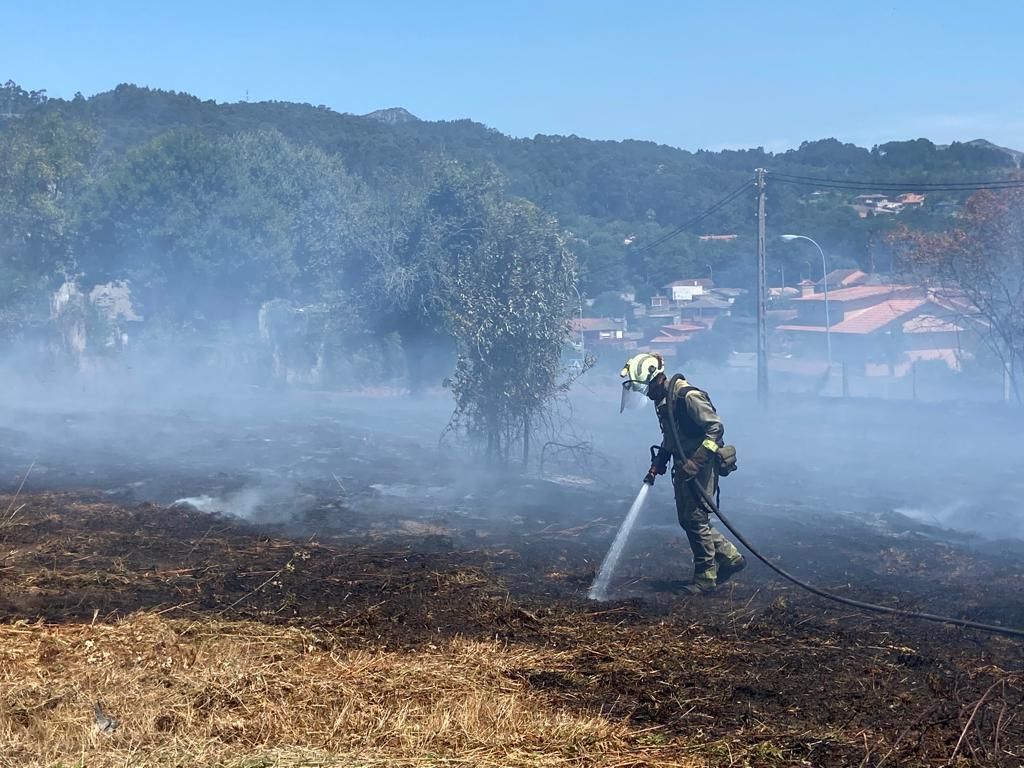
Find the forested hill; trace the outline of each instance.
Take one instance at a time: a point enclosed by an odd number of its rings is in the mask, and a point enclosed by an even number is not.
[[[717,202],[750,178],[755,168],[799,176],[888,181],[945,181],[1000,177],[1017,172],[1018,156],[982,141],[938,147],[926,139],[889,143],[867,149],[829,139],[807,142],[794,150],[775,154],[759,149],[692,152],[644,141],[595,141],[573,136],[543,136],[517,140],[471,120],[426,122],[396,108],[360,116],[335,112],[323,106],[277,102],[217,104],[188,95],[124,85],[90,98],[50,99],[9,84],[0,95],[0,130],[25,121],[57,114],[64,122],[85,125],[95,132],[97,153],[113,159],[182,128],[209,137],[226,137],[273,128],[296,145],[312,145],[343,160],[345,167],[377,190],[418,179],[438,157],[449,157],[469,168],[492,166],[504,177],[507,193],[528,199],[557,216],[579,258],[587,294],[633,286],[642,292],[695,269],[703,275],[709,268],[740,281],[747,280],[753,220],[753,193],[746,193],[686,233],[655,249],[642,248]],[[861,218],[850,204],[856,192],[769,183],[769,234],[792,230],[813,234],[842,262],[884,260],[879,232],[893,225],[895,216]],[[948,216],[959,196],[933,193],[920,209],[900,214],[902,220],[927,228]],[[790,247],[779,251],[779,262],[799,275],[805,255]],[[727,244],[699,242],[697,234],[738,234],[740,238]]]

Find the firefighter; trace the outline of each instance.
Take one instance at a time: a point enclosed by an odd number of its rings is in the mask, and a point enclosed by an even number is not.
[[[663,357],[656,353],[641,353],[630,358],[620,372],[623,381],[622,410],[632,392],[642,394],[654,402],[663,440],[644,482],[652,485],[658,475],[665,474],[670,458],[672,462],[672,479],[678,520],[686,534],[693,553],[694,577],[686,591],[695,594],[711,592],[720,584],[745,568],[745,559],[735,546],[711,525],[707,508],[690,484],[691,480],[699,483],[711,497],[716,493],[719,475],[729,474],[735,467],[735,449],[724,444],[724,427],[707,393],[686,381],[685,377],[678,375],[669,380],[665,373]],[[675,417],[673,426],[669,408],[674,406]]]

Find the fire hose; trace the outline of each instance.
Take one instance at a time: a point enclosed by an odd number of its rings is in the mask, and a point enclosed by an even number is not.
[[[696,498],[703,502],[709,512],[714,513],[742,545],[755,557],[780,576],[801,588],[815,595],[829,600],[860,609],[899,616],[971,628],[1013,637],[1024,638],[1024,630],[957,618],[884,606],[845,597],[807,583],[770,560],[751,544],[721,512],[719,505],[696,479],[690,479],[689,485]],[[669,383],[668,395],[669,403],[669,420],[676,446],[681,446],[675,412],[675,383],[683,378],[677,374]]]

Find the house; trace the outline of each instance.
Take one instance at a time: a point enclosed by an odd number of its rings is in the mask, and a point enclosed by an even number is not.
[[[952,321],[954,313],[928,292],[909,285],[888,284],[854,286],[828,291],[828,327],[826,323],[825,293],[805,293],[790,304],[796,311],[796,317],[777,326],[776,331],[782,346],[790,352],[794,365],[819,364],[825,361],[827,336],[831,344],[833,362],[842,363],[850,372],[868,376],[905,376],[915,363],[922,360],[942,360],[952,370],[960,370],[967,335],[963,327]]]
[[[609,318],[573,318],[571,322],[571,330],[573,335],[578,338],[581,334],[585,345],[590,346],[602,343],[614,342],[623,340],[625,332],[625,320]]]
[[[815,292],[820,291],[823,293],[826,283],[829,291],[833,291],[843,288],[852,287],[865,284],[868,280],[869,276],[864,272],[858,269],[837,269],[831,271],[823,278],[814,283]]]
[[[664,286],[664,290],[670,302],[676,303],[681,302],[690,301],[696,297],[701,296],[707,291],[711,289],[713,285],[712,281],[707,279],[687,279],[685,280],[678,280]]]
[[[888,196],[884,194],[865,194],[863,195],[859,195],[854,198],[854,204],[861,205],[868,207],[876,207],[883,203],[888,202]]]
[[[734,302],[738,298],[748,293],[747,289],[739,288],[728,288],[724,287],[711,289],[713,294]]]
[[[855,197],[851,206],[857,213],[859,218],[866,218],[869,216],[881,214],[893,214],[898,212],[901,207],[889,200],[887,195],[881,194],[866,194]]]
[[[926,199],[926,195],[918,193],[907,193],[899,195],[896,199],[896,202],[905,208],[910,207],[917,208],[922,207]]]
[[[803,279],[797,286],[801,297],[812,296],[816,291],[814,282],[808,279]]]
[[[681,347],[687,344],[696,336],[709,330],[711,324],[693,321],[683,321],[662,326],[656,335],[648,341],[648,348],[660,352],[666,356],[675,356]]]
[[[898,214],[907,208],[918,208],[923,206],[927,195],[916,193],[904,193],[890,200],[887,194],[866,194],[855,197],[851,205],[862,219],[872,214]]]
[[[878,204],[875,209],[876,213],[897,214],[903,210],[902,204],[894,201],[885,200]]]
[[[708,293],[684,303],[680,303],[677,308],[680,318],[686,320],[696,320],[703,321],[712,320],[730,313],[734,299],[728,299]]]
[[[889,199],[887,195],[883,194],[867,194],[865,195],[860,195],[854,198],[853,206],[864,219],[868,213],[880,214],[878,213],[891,214],[899,213],[904,206],[900,203]]]
[[[667,306],[659,308],[653,307],[642,316],[634,316],[632,329],[640,332],[645,339],[657,335],[662,327],[679,323],[683,320],[678,309]]]

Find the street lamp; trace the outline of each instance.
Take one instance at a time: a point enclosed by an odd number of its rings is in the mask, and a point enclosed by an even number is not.
[[[829,371],[831,374],[832,366],[832,350],[830,332],[829,300],[828,295],[827,272],[826,258],[824,252],[818,243],[808,236],[793,234],[781,235],[781,240],[789,242],[796,240],[805,240],[813,244],[818,250],[821,256],[823,273],[824,297],[826,329],[827,356],[828,360]]]

